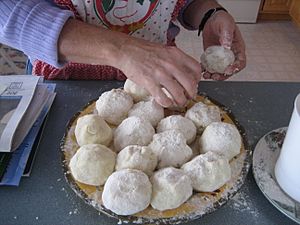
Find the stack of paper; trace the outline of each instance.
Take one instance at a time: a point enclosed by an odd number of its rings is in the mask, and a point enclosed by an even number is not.
[[[42,132],[42,128],[48,112],[52,104],[55,97],[55,84],[49,84],[43,83],[43,78],[35,76],[25,75],[19,75],[11,76],[0,76],[0,185],[18,185],[22,176],[24,175],[29,176],[34,158],[37,146]]]

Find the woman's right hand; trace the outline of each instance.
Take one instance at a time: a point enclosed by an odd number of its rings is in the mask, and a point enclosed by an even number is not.
[[[82,63],[113,66],[119,69],[130,79],[150,92],[158,103],[166,107],[173,105],[173,101],[180,106],[184,105],[188,98],[193,98],[197,92],[197,88],[201,75],[201,66],[196,60],[190,57],[177,48],[155,43],[132,37],[123,33],[109,30],[101,27],[97,27],[74,19],[69,19],[63,28],[58,41],[58,50],[59,58],[62,62],[67,61]],[[174,101],[170,100],[162,90],[163,86],[172,96]]]
[[[197,61],[180,50],[176,47],[172,46],[166,46],[135,38],[128,38],[123,44],[120,49],[120,55],[121,55],[118,68],[130,79],[150,92],[151,94],[160,105],[167,107],[176,104],[182,107],[187,101],[187,99],[195,97],[198,89],[198,83],[201,78],[201,66]],[[162,90],[162,86],[173,96],[173,102]]]

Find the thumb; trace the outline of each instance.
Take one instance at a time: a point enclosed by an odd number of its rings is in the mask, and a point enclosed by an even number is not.
[[[226,48],[230,49],[232,45],[233,40],[234,28],[231,24],[227,24],[229,25],[223,25],[221,28],[219,40],[220,44],[221,45]]]

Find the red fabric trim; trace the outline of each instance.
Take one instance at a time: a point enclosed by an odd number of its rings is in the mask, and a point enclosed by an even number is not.
[[[38,60],[35,61],[32,73],[35,75],[40,75],[44,76],[48,80],[53,80],[57,79],[62,80],[72,79],[77,80],[114,80],[112,79],[121,80],[125,80],[126,76],[119,70],[111,66],[93,65],[77,63],[68,63],[64,68],[60,69],[54,67],[48,64]]]
[[[177,0],[177,2],[173,11],[171,19],[173,21],[177,19],[179,13],[182,8],[186,4],[187,0]]]
[[[74,13],[76,19],[78,19],[82,21],[82,17],[81,19],[80,15],[70,0],[54,0],[54,2],[58,5],[62,7],[65,7]]]

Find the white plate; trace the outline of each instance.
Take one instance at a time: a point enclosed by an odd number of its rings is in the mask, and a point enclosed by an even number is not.
[[[280,153],[282,144],[288,127],[284,127],[269,132],[260,139],[255,148],[253,155],[253,171],[254,177],[258,186],[262,192],[269,201],[273,205],[281,212],[294,221],[300,224],[300,204],[288,196],[279,186],[276,181],[274,173],[275,164]]]

